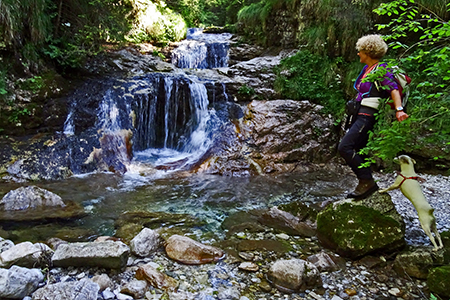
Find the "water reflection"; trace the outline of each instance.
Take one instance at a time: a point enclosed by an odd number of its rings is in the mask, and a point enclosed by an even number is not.
[[[314,173],[277,176],[262,176],[241,178],[202,174],[187,174],[176,172],[156,171],[150,175],[129,174],[122,177],[111,173],[93,174],[70,178],[64,181],[42,182],[35,184],[59,195],[65,200],[71,200],[82,204],[89,216],[71,222],[62,220],[51,224],[1,224],[7,235],[1,233],[0,236],[11,239],[15,242],[29,240],[34,242],[43,241],[55,236],[71,240],[91,240],[101,235],[114,235],[116,229],[113,224],[123,213],[140,211],[176,214],[186,214],[201,221],[202,225],[195,229],[200,233],[213,232],[217,238],[222,238],[221,222],[229,215],[238,211],[245,211],[269,207],[298,200],[309,202],[318,202],[338,198],[348,187],[334,174],[319,172]],[[0,189],[1,197],[12,189],[19,187],[19,184],[1,184]]]

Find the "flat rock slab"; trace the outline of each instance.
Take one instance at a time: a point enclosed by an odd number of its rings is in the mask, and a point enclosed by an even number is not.
[[[52,258],[52,261],[55,267],[67,267],[71,266],[78,267],[100,267],[110,269],[119,269],[125,266],[127,261],[130,250],[128,246],[121,242],[107,241],[103,242],[81,243],[61,244],[56,250]]]

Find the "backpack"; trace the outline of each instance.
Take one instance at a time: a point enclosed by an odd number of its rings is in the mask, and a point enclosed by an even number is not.
[[[395,82],[397,83],[399,92],[402,100],[402,107],[406,109],[407,101],[409,96],[410,90],[410,84],[412,80],[406,73],[400,71],[400,69],[398,66],[394,66],[390,68],[393,69],[394,77]],[[395,109],[394,102],[390,101],[389,100],[388,104],[394,111]],[[378,90],[378,86],[377,83],[375,83],[377,87]]]

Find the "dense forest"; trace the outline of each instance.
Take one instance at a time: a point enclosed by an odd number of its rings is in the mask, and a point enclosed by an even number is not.
[[[449,24],[450,4],[448,0],[277,0],[169,0],[165,1],[141,0],[0,0],[0,74],[0,134],[9,126],[26,121],[37,104],[24,102],[13,94],[15,89],[23,89],[35,94],[41,93],[56,76],[73,76],[88,58],[99,54],[106,50],[117,49],[131,44],[148,43],[161,47],[184,38],[187,27],[221,27],[230,32],[237,33],[246,42],[269,47],[302,49],[296,55],[284,60],[277,70],[276,88],[282,98],[298,100],[307,99],[325,106],[324,112],[335,116],[337,125],[343,120],[345,101],[353,96],[352,83],[361,68],[354,45],[359,37],[370,32],[384,35],[390,47],[388,62],[398,65],[413,78],[407,109],[411,117],[402,123],[392,121],[388,111],[378,115],[386,121],[380,122],[366,150],[374,154],[374,160],[391,158],[400,152],[431,151],[427,155],[437,161],[450,156],[450,28]],[[282,15],[292,26],[290,37],[284,40],[274,21]]]

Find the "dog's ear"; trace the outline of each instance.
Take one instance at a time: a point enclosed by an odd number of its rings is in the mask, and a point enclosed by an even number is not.
[[[415,164],[416,164],[416,161],[415,160],[411,158],[412,163]]]

